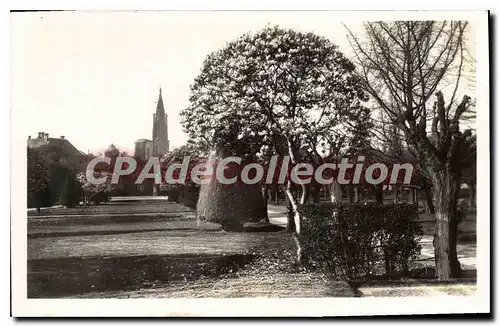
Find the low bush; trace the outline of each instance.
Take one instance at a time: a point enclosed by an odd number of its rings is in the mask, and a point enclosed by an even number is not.
[[[96,205],[100,205],[101,203],[105,203],[109,202],[111,196],[109,192],[105,191],[101,192],[99,192],[93,195],[92,196],[90,202],[92,202]]]
[[[31,195],[29,193],[28,196],[28,208],[37,208],[50,207],[54,205],[56,201],[56,197],[53,190],[48,186],[50,185],[46,185],[45,187]]]
[[[179,186],[171,186],[166,189],[166,193],[169,202],[175,202],[179,203],[182,190],[183,189]]]
[[[188,207],[194,210],[196,209],[197,204],[199,196],[200,187],[197,185],[183,185],[180,192],[179,197],[179,202]]]
[[[380,205],[373,203],[366,204],[333,204],[307,205],[301,206],[299,210],[303,218],[301,232],[299,239],[307,266],[317,268],[341,278],[350,280],[359,278],[368,279],[375,275],[385,275],[390,278],[408,273],[408,261],[420,253],[419,240],[423,234],[422,229],[417,221],[417,207],[409,204],[396,204]]]

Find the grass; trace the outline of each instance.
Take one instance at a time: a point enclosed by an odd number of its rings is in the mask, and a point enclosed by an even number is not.
[[[272,296],[282,297],[355,296],[348,283],[331,281],[322,274],[307,272],[293,265],[295,248],[291,235],[285,232],[263,232],[229,233],[222,231],[218,224],[203,223],[198,227],[192,211],[175,203],[151,201],[133,203],[125,202],[117,204],[112,203],[101,206],[71,209],[55,208],[44,210],[41,215],[29,215],[28,224],[28,298],[78,297],[120,298],[135,297],[225,297]]]
[[[46,239],[29,240],[30,259],[28,263],[28,297],[35,297],[175,297],[179,296],[210,297],[218,296],[227,297],[264,296],[292,297],[303,296],[317,297],[322,296],[354,296],[353,290],[345,282],[333,282],[320,273],[310,273],[293,266],[294,245],[290,235],[284,232],[268,233],[227,233],[220,231],[184,232],[175,231],[166,233],[154,232],[136,234],[104,236],[57,237],[49,244],[42,245]]]
[[[105,297],[122,298],[201,297],[297,297],[354,296],[355,293],[347,283],[331,280],[321,273],[314,273],[308,272],[293,265],[293,242],[289,234],[282,232],[275,233],[244,233],[251,242],[246,242],[250,246],[244,251],[237,254],[222,254],[211,258],[195,255],[189,259],[186,255],[182,255],[182,270],[175,272],[172,267],[180,267],[180,264],[172,264],[173,260],[172,256],[158,264],[157,259],[153,262],[148,259],[143,259],[144,267],[143,277],[134,279],[135,283],[142,278],[144,282],[133,290],[130,286],[118,290],[98,291],[77,295],[83,298]],[[169,269],[167,263],[171,265]]]
[[[309,272],[293,264],[295,257],[295,246],[290,234],[283,231],[269,232],[228,233],[221,230],[220,225],[205,222],[198,226],[193,211],[179,204],[160,201],[114,202],[99,206],[69,209],[63,208],[44,209],[39,216],[36,212],[29,212],[28,223],[28,297],[35,298],[74,297],[93,298],[229,297],[256,297],[260,296],[289,297],[359,296],[360,292],[345,282],[334,281],[319,272]],[[421,260],[412,264],[419,269],[433,264],[432,240],[428,240]],[[460,225],[461,235],[475,235],[475,219],[468,217]],[[420,215],[427,236],[433,233],[434,224],[431,217]],[[475,254],[475,249],[461,242],[458,252],[472,258]],[[371,290],[364,285],[363,293],[370,294]]]
[[[120,298],[222,298],[247,297],[275,297],[282,298],[293,297],[297,298],[322,297],[353,297],[355,294],[347,283],[326,280],[320,277],[316,274],[284,274],[280,275],[248,276],[240,276],[232,278],[224,278],[212,279],[214,278],[201,279],[195,282],[175,282],[165,287],[161,287],[145,288],[141,290],[109,293],[109,297]],[[95,297],[97,294],[90,293],[81,296],[81,298]]]
[[[91,205],[91,206],[71,208],[44,208],[39,215],[36,211],[28,211],[28,216],[31,217],[41,217],[40,218],[53,216],[82,215],[109,215],[116,214],[120,215],[127,214],[139,214],[144,213],[149,214],[153,213],[164,214],[186,212],[192,212],[192,210],[180,204],[176,203],[168,202],[164,200],[154,201],[147,201],[135,201],[111,202],[97,206]]]

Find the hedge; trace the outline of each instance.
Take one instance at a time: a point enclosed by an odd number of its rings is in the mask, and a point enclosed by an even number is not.
[[[60,202],[62,204],[68,208],[73,208],[79,204],[83,194],[82,189],[76,178],[73,174],[68,174],[65,181],[64,188],[61,195]]]
[[[188,186],[183,186],[181,187],[181,191],[179,195],[179,202],[188,207],[194,210],[196,210],[198,200],[199,196],[200,188],[198,185],[192,186],[194,185],[186,185]]]
[[[369,279],[375,275],[384,275],[390,278],[407,274],[409,260],[420,254],[421,247],[418,242],[423,234],[421,226],[417,223],[417,206],[409,204],[395,204],[379,205],[374,203],[362,204],[327,204],[303,205],[298,209],[303,218],[299,239],[305,259],[305,264],[310,268],[318,268],[339,278],[351,280],[360,278]]]
[[[183,192],[183,188],[180,186],[171,186],[167,188],[166,188],[164,192],[168,197],[168,201],[171,202],[175,202],[179,203],[180,201],[181,193]]]

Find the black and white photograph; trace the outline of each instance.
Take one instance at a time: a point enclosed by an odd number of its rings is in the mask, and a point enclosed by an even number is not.
[[[490,118],[488,30],[488,11],[186,11],[178,10],[140,11],[18,11],[10,13],[10,46],[11,174],[11,224],[12,316],[346,316],[490,312]]]

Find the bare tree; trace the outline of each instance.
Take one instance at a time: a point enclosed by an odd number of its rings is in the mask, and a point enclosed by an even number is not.
[[[416,21],[397,21],[395,22],[375,22],[365,24],[366,39],[359,39],[348,29],[348,36],[360,68],[358,72],[377,107],[381,108],[389,119],[402,133],[408,145],[415,153],[420,164],[429,172],[433,187],[433,196],[436,203],[436,224],[434,240],[436,271],[437,279],[447,279],[460,276],[461,272],[456,250],[457,238],[457,199],[459,187],[461,152],[461,145],[471,134],[471,130],[460,131],[460,123],[465,115],[471,108],[471,98],[465,95],[460,102],[455,101],[459,93],[461,77],[465,67],[465,33],[468,23],[460,21],[456,22]],[[448,103],[445,102],[444,93],[449,97]]]

